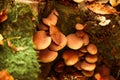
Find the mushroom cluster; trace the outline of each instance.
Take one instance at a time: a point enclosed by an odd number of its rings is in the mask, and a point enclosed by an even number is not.
[[[44,63],[48,63],[53,61],[57,58],[58,54],[58,51],[62,49],[66,46],[67,42],[67,39],[65,35],[61,32],[60,31],[57,27],[58,26],[56,26],[59,14],[58,13],[55,9],[53,9],[50,14],[49,14],[47,18],[43,18],[42,21],[43,22],[39,25],[38,29],[39,27],[39,30],[35,32],[34,36],[33,37],[33,42],[35,45],[35,49],[39,52],[38,55],[39,57],[37,58],[41,61],[40,62]]]
[[[39,31],[35,32],[34,36],[33,37],[33,41],[35,45],[35,49],[38,50],[39,53],[38,54],[39,57],[37,58],[43,63],[48,63],[53,61],[57,58],[58,54],[58,51],[62,50],[65,46],[69,48],[63,52],[61,56],[62,61],[63,59],[64,65],[60,65],[56,68],[54,69],[57,70],[57,72],[64,72],[63,67],[66,66],[72,66],[77,70],[81,72],[79,73],[85,76],[85,77],[89,77],[93,76],[95,68],[96,68],[96,63],[98,59],[97,54],[98,51],[96,45],[95,45],[91,43],[90,44],[89,35],[83,31],[86,25],[81,25],[83,24],[77,23],[75,26],[76,32],[74,33],[69,34],[66,36],[56,27],[58,26],[56,26],[59,14],[58,13],[54,8],[50,14],[49,14],[47,18],[43,18],[42,21],[42,22],[39,26]]]
[[[92,43],[90,43],[89,36],[88,34],[84,32],[85,25],[83,25],[79,23],[78,22],[75,26],[76,32],[74,33],[70,33],[72,34],[67,35],[67,45],[69,48],[69,50],[64,51],[62,55],[62,57],[64,61],[67,66],[74,66],[77,70],[81,71],[81,72],[84,76],[89,77],[93,76],[95,68],[96,68],[96,63],[98,59],[97,55],[98,51],[97,46]]]

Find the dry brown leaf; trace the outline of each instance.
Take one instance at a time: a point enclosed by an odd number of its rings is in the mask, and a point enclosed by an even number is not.
[[[59,31],[57,27],[53,25],[51,25],[50,28],[50,35],[54,43],[55,42],[58,46],[60,44],[62,39],[61,39],[63,34]]]
[[[113,7],[101,4],[102,3],[94,3],[92,4],[87,5],[87,8],[92,11],[96,13],[97,14],[115,14],[116,15],[120,13],[116,11]]]
[[[110,4],[114,7],[120,4],[120,0],[109,0]]]
[[[1,72],[0,70],[0,80],[14,80],[14,79],[6,70],[2,70]]]
[[[2,10],[0,13],[0,22],[5,22],[3,21],[7,20],[8,16],[7,18],[6,10]]]

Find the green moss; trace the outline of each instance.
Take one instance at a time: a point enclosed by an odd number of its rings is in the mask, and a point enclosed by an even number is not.
[[[38,80],[38,76],[40,72],[40,66],[39,62],[37,58],[37,54],[35,50],[34,51],[34,46],[32,40],[33,35],[35,31],[36,27],[37,19],[34,23],[32,20],[32,17],[34,17],[34,15],[32,15],[32,11],[29,7],[29,5],[21,4],[14,4],[13,8],[7,7],[6,6],[6,10],[8,10],[7,14],[8,16],[8,20],[2,23],[0,23],[0,33],[3,35],[4,39],[4,45],[1,45],[0,48],[0,70],[6,69],[15,79],[16,80]],[[7,39],[9,38],[12,45],[12,47],[9,47],[8,44]],[[20,48],[20,47],[24,49],[16,51],[14,47],[16,47],[16,49]],[[13,6],[11,5],[9,4],[9,6]],[[12,10],[9,10],[10,9]]]

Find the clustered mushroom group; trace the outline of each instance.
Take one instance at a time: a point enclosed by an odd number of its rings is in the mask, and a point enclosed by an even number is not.
[[[92,43],[90,43],[89,39],[89,35],[83,31],[86,25],[81,25],[83,24],[77,23],[75,26],[76,32],[74,33],[72,33],[66,36],[56,27],[58,26],[56,26],[59,14],[58,13],[54,8],[47,18],[43,18],[42,20],[43,24],[42,22],[39,26],[39,31],[35,32],[34,36],[33,37],[33,41],[35,45],[35,49],[39,51],[38,55],[39,57],[40,62],[44,63],[48,63],[53,61],[57,58],[58,54],[58,51],[62,50],[63,48],[67,46],[69,48],[62,53],[62,58],[66,66],[74,66],[77,70],[81,70],[80,71],[84,76],[89,77],[93,76],[95,68],[96,68],[96,63],[98,59],[97,55],[98,51],[96,45]]]
[[[69,66],[74,66],[76,69],[81,71],[83,75],[87,76],[85,77],[89,77],[93,76],[95,68],[96,68],[96,63],[98,59],[97,54],[98,51],[96,45],[95,45],[92,43],[90,43],[88,34],[83,31],[83,30],[85,26],[79,23],[78,23],[75,25],[76,33],[72,33],[68,35],[67,36],[67,46],[71,49],[64,51],[66,52],[63,52],[62,58],[63,58],[66,65]]]
[[[35,49],[39,51],[39,58],[40,62],[44,63],[48,63],[53,61],[57,58],[58,54],[58,51],[62,49],[66,46],[67,42],[67,39],[65,35],[59,31],[59,30],[56,25],[57,24],[57,20],[59,15],[57,11],[54,9],[52,11],[47,18],[43,18],[42,21],[44,22],[40,24],[39,27],[40,30],[36,32],[35,33],[33,37],[33,42],[35,45]]]

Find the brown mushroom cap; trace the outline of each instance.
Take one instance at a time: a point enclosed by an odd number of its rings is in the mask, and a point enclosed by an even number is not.
[[[75,52],[78,54],[79,58],[85,55],[85,53],[79,51]]]
[[[94,44],[89,44],[87,47],[88,52],[93,55],[95,55],[97,52],[98,51],[97,48]]]
[[[86,47],[84,46],[80,48],[79,51],[85,53],[87,53],[88,52]]]
[[[53,10],[52,11],[47,18],[44,18],[42,19],[43,23],[49,26],[52,25],[56,25],[57,23],[58,17],[57,16],[59,15],[57,11],[55,9]]]
[[[93,63],[93,64],[85,62],[84,60],[81,64],[81,68],[84,70],[88,71],[92,71],[96,68],[96,64]]]
[[[51,37],[47,35],[45,31],[39,31],[35,32],[35,33],[33,37],[33,42],[35,45],[35,49],[40,50],[46,49],[50,44],[51,42]]]
[[[88,71],[82,70],[82,74],[87,77],[92,77],[94,73],[94,71]]]
[[[61,43],[58,45],[53,42],[52,41],[49,47],[49,49],[54,51],[58,51],[62,49],[66,46],[67,42],[67,38],[63,35],[61,37]]]
[[[62,58],[63,58],[66,65],[69,66],[73,65],[77,63],[79,59],[78,55],[73,51],[72,50],[68,50],[64,52],[63,53]]]
[[[82,47],[83,46],[83,42],[82,38],[77,37],[75,34],[69,34],[67,37],[67,46],[72,49],[76,50]]]
[[[78,70],[82,70],[81,67],[81,62],[79,61],[73,66]]]
[[[40,62],[47,63],[54,61],[57,57],[58,56],[58,52],[49,50],[47,49],[43,50],[41,50],[39,54],[38,54]]]
[[[75,29],[78,30],[83,30],[84,29],[84,25],[83,25],[79,23],[78,22],[75,26]]]
[[[88,34],[84,34],[83,39],[83,45],[85,46],[89,44],[89,38]]]
[[[53,42],[58,45],[60,45],[63,39],[66,38],[64,34],[60,32],[58,28],[56,27],[58,26],[51,25],[49,31],[51,33],[49,33],[51,37]]]
[[[85,60],[89,63],[95,63],[98,59],[97,55],[86,54],[88,55],[85,56]]]

